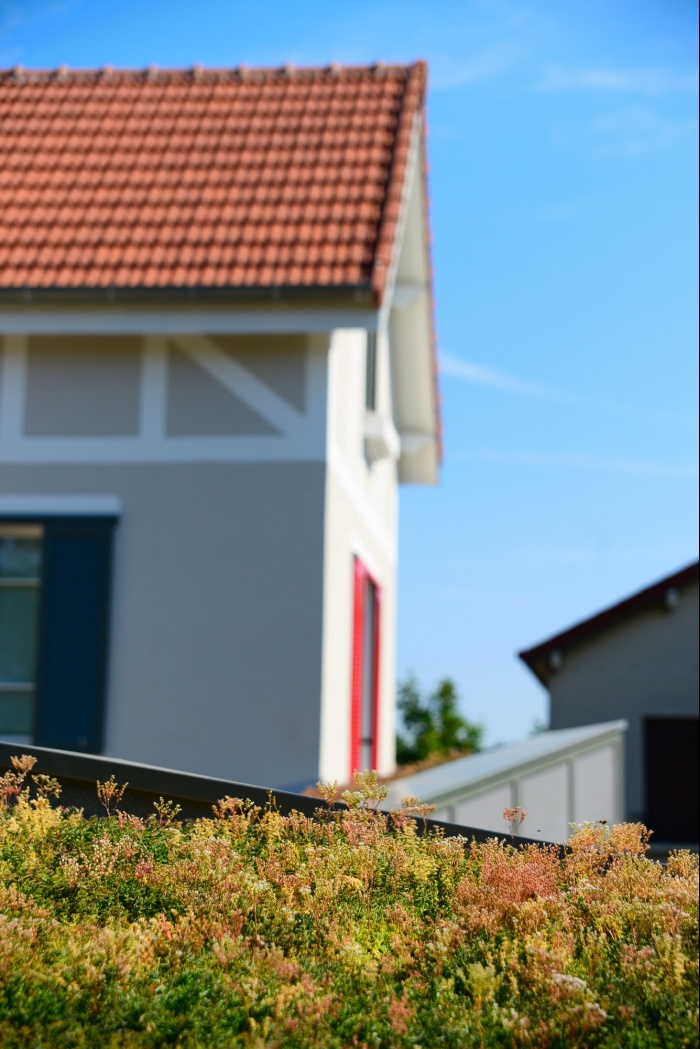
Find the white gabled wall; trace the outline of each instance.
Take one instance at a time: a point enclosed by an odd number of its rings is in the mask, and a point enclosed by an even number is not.
[[[528,813],[520,833],[543,841],[564,842],[569,838],[571,824],[604,820],[611,825],[623,819],[624,735],[628,724],[621,720],[578,729],[552,731],[522,742],[465,757],[391,781],[385,808],[398,805],[402,796],[411,795],[436,806],[435,818],[504,835],[506,831],[503,809],[518,806]]]
[[[380,635],[379,732],[379,771],[385,775],[395,768],[395,678],[398,491],[397,464],[390,457],[368,465],[364,449],[366,354],[366,331],[359,329],[335,331],[330,341],[328,379],[328,437],[325,523],[321,746],[320,765],[322,779],[347,782],[350,772],[350,733],[353,612],[353,557],[359,556],[382,591]],[[378,334],[376,410],[391,419],[391,390],[387,336]]]

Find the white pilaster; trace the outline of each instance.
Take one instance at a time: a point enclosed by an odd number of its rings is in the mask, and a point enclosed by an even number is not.
[[[13,445],[20,441],[23,435],[26,393],[27,349],[25,335],[14,334],[5,336],[4,352],[2,358],[2,377],[0,383],[0,441],[5,447]]]
[[[147,335],[144,339],[140,401],[140,436],[150,442],[156,442],[165,438],[167,385],[167,347],[165,335]]]

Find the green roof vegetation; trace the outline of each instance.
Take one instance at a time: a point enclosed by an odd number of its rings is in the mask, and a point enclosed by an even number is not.
[[[208,819],[177,822],[177,807],[162,799],[149,820],[128,814],[128,796],[113,780],[98,786],[106,817],[88,817],[50,802],[59,784],[45,776],[32,776],[33,758],[19,758],[0,782],[0,1041],[4,1049],[34,1047],[295,1047],[299,1049],[520,1046],[676,1047],[697,1045],[698,856],[674,852],[665,866],[645,858],[648,835],[640,825],[583,825],[567,850],[537,845],[516,848],[510,838],[480,844],[421,830],[421,809],[413,799],[391,816],[377,811],[384,792],[372,773],[361,774],[343,812],[323,802],[315,820],[225,797]],[[518,813],[509,812],[511,830],[517,829]],[[325,788],[325,802],[334,801],[334,788]]]

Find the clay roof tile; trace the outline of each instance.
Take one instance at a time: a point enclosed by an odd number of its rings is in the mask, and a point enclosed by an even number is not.
[[[355,283],[374,288],[380,300],[386,275],[380,272],[391,260],[410,142],[425,92],[425,67],[420,63],[406,67],[257,70],[180,70],[20,72],[0,76],[0,244],[16,246],[0,255],[0,288],[20,288],[39,280],[45,288],[140,283],[150,286],[291,284]]]

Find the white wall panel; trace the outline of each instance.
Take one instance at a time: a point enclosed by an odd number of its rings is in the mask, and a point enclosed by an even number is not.
[[[513,786],[509,783],[496,787],[454,805],[455,815],[455,822],[461,825],[482,829],[492,830],[499,835],[508,833],[503,818],[503,809],[513,806]]]
[[[605,820],[611,823],[616,819],[615,806],[616,785],[615,780],[615,750],[612,744],[577,757],[574,762],[574,772],[573,809],[575,822]]]
[[[563,842],[567,840],[569,833],[568,777],[566,763],[562,762],[543,771],[523,777],[520,782],[519,797],[519,804],[527,813],[527,818],[522,828],[522,833],[526,836],[550,841]]]

